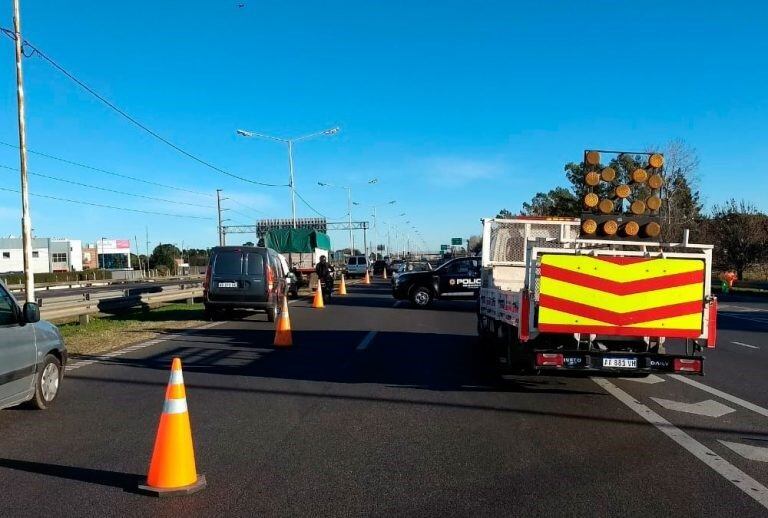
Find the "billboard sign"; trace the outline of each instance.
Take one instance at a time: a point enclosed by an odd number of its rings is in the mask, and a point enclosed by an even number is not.
[[[130,245],[130,240],[126,239],[99,239],[96,243],[97,253],[102,254],[126,254],[130,253],[131,246]]]
[[[452,238],[451,243],[454,246],[461,246],[463,242],[462,238],[458,237],[460,238]]]

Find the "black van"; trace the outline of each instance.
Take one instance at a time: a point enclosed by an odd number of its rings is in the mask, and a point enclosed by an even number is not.
[[[204,304],[207,315],[213,319],[217,310],[243,308],[265,311],[270,322],[274,321],[285,293],[287,272],[283,272],[282,265],[277,253],[272,249],[260,247],[230,246],[222,246],[212,248],[204,284]]]

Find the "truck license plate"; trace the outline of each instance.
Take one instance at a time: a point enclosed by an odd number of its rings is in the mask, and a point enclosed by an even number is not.
[[[236,282],[219,282],[218,285],[218,287],[223,288],[237,288],[237,286],[238,286]]]
[[[637,368],[637,358],[603,358],[603,367],[620,368]]]

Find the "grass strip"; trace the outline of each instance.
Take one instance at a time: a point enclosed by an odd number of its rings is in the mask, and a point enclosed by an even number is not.
[[[202,303],[188,304],[179,303],[166,305],[146,311],[138,310],[123,314],[104,317],[92,317],[89,323],[81,326],[77,323],[68,323],[58,326],[70,354],[98,354],[121,348],[130,344],[148,340],[161,333],[171,333],[205,323]]]

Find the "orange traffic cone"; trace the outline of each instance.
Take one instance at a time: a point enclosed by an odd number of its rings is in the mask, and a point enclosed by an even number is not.
[[[340,287],[339,285],[338,295],[347,295],[347,291],[345,281],[344,275],[342,274],[341,278]]]
[[[163,410],[158,428],[146,483],[139,486],[139,490],[157,497],[191,494],[202,489],[206,486],[205,476],[197,473],[183,377],[180,358],[174,358],[172,364],[170,378],[167,388]]]
[[[388,278],[387,274],[387,270],[385,266],[384,268],[383,271],[383,279],[387,279]]]
[[[292,336],[290,320],[288,308],[287,298],[283,297],[283,303],[278,320],[277,319],[276,331],[273,345],[277,347],[290,347],[293,345],[292,340]]]
[[[371,282],[368,270],[366,270],[366,272],[364,280],[364,284],[369,285],[371,284]]]
[[[312,308],[320,309],[324,308],[324,304],[322,290],[322,285],[320,279],[318,279],[317,286],[314,297]]]

